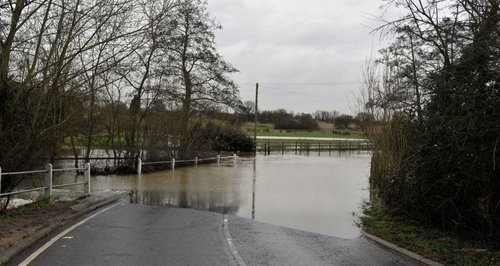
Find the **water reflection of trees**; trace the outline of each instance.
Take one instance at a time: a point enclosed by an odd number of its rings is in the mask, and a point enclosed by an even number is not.
[[[151,184],[145,184],[139,185],[137,189],[132,190],[130,194],[130,203],[185,208],[230,214],[238,212],[240,205],[240,195],[236,188],[231,185],[226,178],[212,178],[208,176],[197,176],[189,175],[184,172],[176,173],[176,178],[167,184],[151,187]]]
[[[175,192],[167,191],[169,192],[158,190],[148,190],[144,191],[132,190],[130,194],[130,203],[151,205],[160,206],[184,208],[216,212],[226,214],[233,214],[238,212],[239,208],[239,200],[235,200],[235,196],[231,198],[229,194],[222,195],[213,191],[200,197],[200,194],[184,191]]]

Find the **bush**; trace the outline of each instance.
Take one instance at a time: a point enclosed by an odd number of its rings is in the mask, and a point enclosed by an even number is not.
[[[442,50],[440,45],[428,39],[451,30],[448,17],[436,24],[410,19],[396,27],[400,43],[411,44],[412,51],[422,53],[420,57],[408,62],[413,71],[405,72],[404,67],[395,80],[386,79],[390,89],[387,95],[367,105],[367,107],[377,106],[384,108],[384,118],[394,117],[387,125],[372,130],[371,138],[376,147],[373,158],[371,184],[389,209],[403,213],[421,222],[450,230],[471,233],[486,239],[500,239],[500,39],[500,12],[498,1],[494,1],[479,8],[479,2],[467,1],[468,5],[475,6],[474,11],[479,20],[462,17],[451,26],[464,32],[452,35],[447,44],[462,43],[452,54]],[[400,78],[405,77],[423,93],[423,101],[398,96],[406,87]],[[431,47],[438,50],[442,58],[425,56]],[[416,66],[420,63],[427,64],[433,68],[424,67],[418,75]],[[431,11],[440,1],[427,1]],[[392,116],[394,110],[407,113],[406,117],[400,115]],[[408,42],[408,33],[420,42]],[[427,24],[429,31],[422,31],[423,22]],[[459,10],[457,5],[457,11],[466,13],[471,10]],[[414,12],[413,5],[406,5]],[[389,60],[385,63],[391,65],[394,61]],[[417,12],[428,12],[425,8]]]
[[[249,152],[253,151],[254,143],[252,139],[246,136],[240,128],[236,128],[226,124],[210,122],[203,126],[202,127],[202,132],[199,138],[197,138],[197,143],[196,147],[198,151],[208,151]]]

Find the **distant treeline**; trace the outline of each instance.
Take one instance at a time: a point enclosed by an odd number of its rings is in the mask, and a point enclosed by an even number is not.
[[[258,116],[258,123],[265,123],[274,124],[275,129],[286,130],[318,130],[319,128],[318,121],[332,124],[332,129],[364,129],[365,125],[373,122],[373,116],[367,113],[361,112],[355,116],[345,114],[341,114],[336,111],[326,111],[318,110],[313,114],[301,113],[295,114],[284,109],[279,109],[275,110],[269,110],[259,111]],[[251,107],[253,103],[246,102],[245,105],[249,106],[243,113],[239,115],[241,121],[248,122],[253,122],[255,118],[253,111]]]

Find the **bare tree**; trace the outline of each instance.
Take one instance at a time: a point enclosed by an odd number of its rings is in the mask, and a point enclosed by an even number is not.
[[[190,142],[193,138],[190,134],[189,125],[194,109],[208,103],[218,105],[239,106],[238,90],[233,81],[227,77],[227,74],[238,71],[224,60],[216,49],[214,32],[222,28],[210,17],[205,0],[179,0],[176,9],[175,18],[172,22],[175,27],[167,48],[169,52],[169,60],[172,64],[168,72],[174,76],[174,85],[169,93],[182,104],[179,118],[180,150],[181,156],[186,156],[189,151]]]
[[[1,105],[0,147],[3,151],[0,163],[6,170],[16,170],[37,167],[48,157],[55,158],[67,132],[73,131],[68,126],[73,125],[78,113],[83,110],[80,101],[95,92],[98,84],[96,77],[102,73],[109,70],[112,65],[109,60],[117,57],[104,48],[106,43],[113,42],[117,45],[117,40],[133,35],[135,32],[120,29],[132,8],[131,1],[127,0],[94,2],[88,1],[48,0],[44,1],[31,1],[1,2],[0,6],[2,10],[0,31],[1,41],[0,99]],[[10,190],[20,182],[23,178],[5,181],[1,189]],[[82,89],[82,85],[91,83],[95,88]],[[103,51],[92,58],[93,49]]]
[[[255,112],[255,102],[253,101],[245,101],[243,104],[245,113],[247,114],[251,114]]]
[[[139,131],[147,111],[154,100],[160,96],[160,89],[168,86],[168,79],[169,73],[162,71],[168,64],[168,56],[162,48],[171,33],[171,26],[169,23],[172,18],[172,14],[175,3],[169,0],[145,0],[140,3],[138,12],[144,24],[141,28],[141,37],[127,61],[128,65],[118,72],[121,76],[133,90],[131,94],[131,100],[129,110],[129,118],[125,133],[125,139],[129,156],[136,156],[139,154],[138,145],[141,138]],[[144,103],[144,96],[150,93],[153,100]]]

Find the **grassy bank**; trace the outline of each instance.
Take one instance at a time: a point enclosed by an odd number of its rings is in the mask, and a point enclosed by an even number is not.
[[[0,214],[0,220],[5,220],[21,218],[28,218],[34,213],[38,212],[42,212],[48,209],[53,206],[50,201],[49,199],[42,199],[42,200],[32,203],[23,206],[18,208],[7,210],[3,210]]]
[[[16,243],[29,236],[50,224],[54,224],[63,221],[66,217],[75,211],[69,207],[75,203],[71,202],[59,202],[51,203],[49,199],[45,199],[40,201],[23,206],[16,209],[6,210],[0,213],[0,257],[5,256],[4,251]]]
[[[338,130],[334,133],[331,132],[331,128],[321,128],[317,130],[313,131],[296,131],[292,130],[276,129],[273,124],[263,124],[259,123],[257,126],[257,136],[267,136],[302,137],[311,137],[334,138],[365,138],[359,133],[361,132],[345,129],[347,130]],[[254,132],[254,123],[247,122],[242,126],[242,130],[249,136],[253,136]]]
[[[400,216],[394,215],[378,206],[366,206],[364,210],[365,216],[361,218],[361,227],[367,232],[399,246],[446,265],[500,265],[500,240],[496,241],[484,241],[468,235],[458,235],[436,229],[424,226]]]

